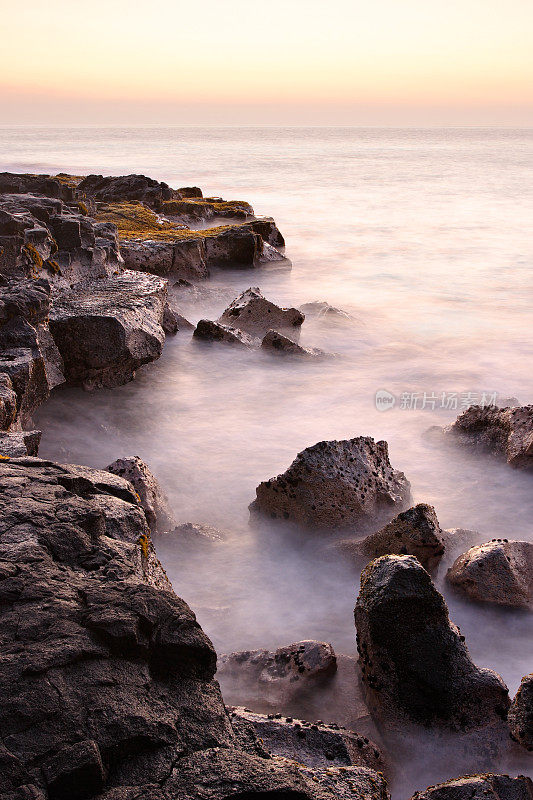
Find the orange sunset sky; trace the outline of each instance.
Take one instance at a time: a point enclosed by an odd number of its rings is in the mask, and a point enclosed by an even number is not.
[[[27,0],[20,2],[0,1],[0,124],[174,124],[463,125],[533,125],[533,0],[309,0],[187,0],[91,0]]]

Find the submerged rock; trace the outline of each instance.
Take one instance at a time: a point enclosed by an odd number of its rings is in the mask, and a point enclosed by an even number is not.
[[[533,783],[528,777],[520,776],[512,778],[507,775],[502,775],[487,773],[462,777],[430,787],[423,791],[415,793],[410,800],[533,800]]]
[[[174,527],[176,523],[169,506],[168,500],[158,481],[145,462],[138,456],[118,459],[105,468],[109,471],[117,475],[131,483],[140,498],[140,503],[145,513],[148,524],[152,532],[167,531]]]
[[[503,539],[497,539],[471,548],[457,559],[447,573],[446,577],[449,583],[463,592],[472,600],[519,608],[531,608],[533,603],[533,543]]]
[[[317,348],[307,348],[302,346],[275,330],[269,330],[263,338],[261,344],[262,348],[268,351],[285,355],[308,359],[322,359],[331,357],[331,355]]]
[[[384,768],[383,758],[377,746],[366,737],[340,727],[317,723],[312,723],[291,717],[285,717],[280,714],[261,715],[241,707],[229,708],[231,725],[241,740],[245,742],[251,729],[260,742],[263,747],[274,755],[285,757],[310,767],[353,766],[365,767],[381,772]]]
[[[529,751],[533,751],[533,673],[523,677],[518,691],[511,705],[508,715],[508,721],[511,733],[511,737]]]
[[[358,437],[351,440],[320,442],[302,451],[284,473],[259,485],[256,490],[256,499],[249,508],[275,518],[288,520],[304,526],[327,529],[367,525],[406,506],[410,497],[410,485],[402,472],[393,469],[389,462],[387,442],[376,442],[370,437]]]
[[[50,330],[64,361],[66,378],[70,384],[80,384],[89,389],[121,385],[133,379],[137,368],[160,357],[165,337],[162,325],[168,285],[165,280],[150,275],[127,271],[118,276],[103,280],[86,282],[58,293],[54,300],[50,315]]]
[[[333,674],[336,670],[336,657],[331,644],[312,640],[305,640],[279,648],[273,652],[266,650],[257,650],[237,652],[220,656],[219,674],[228,674],[235,672],[247,681],[269,684],[280,682],[291,684],[297,681],[306,681]]]
[[[368,561],[374,558],[389,554],[414,555],[424,567],[430,571],[436,569],[445,551],[445,535],[440,526],[434,508],[426,504],[419,504],[400,514],[383,528],[362,540],[344,540],[337,546],[357,564],[364,560]]]
[[[533,469],[533,405],[506,408],[471,406],[450,426],[444,429],[445,433],[461,445],[476,451],[485,452],[498,457],[504,457],[510,466],[528,470]]]
[[[500,676],[491,670],[478,668],[472,661],[463,638],[449,619],[445,601],[433,585],[428,574],[413,556],[388,555],[371,562],[362,573],[360,591],[355,610],[358,649],[364,687],[371,712],[385,728],[400,726],[408,721],[432,728],[442,728],[455,731],[478,730],[489,726],[497,730],[502,728],[509,704],[508,690]]]
[[[291,331],[295,336],[304,320],[304,316],[295,308],[283,308],[278,306],[265,298],[258,287],[252,287],[241,293],[226,309],[216,322],[220,324],[239,329],[253,336],[262,337],[272,329],[278,331]]]
[[[166,537],[176,546],[194,549],[201,548],[219,543],[224,540],[224,535],[217,529],[212,526],[204,524],[187,522],[176,526],[166,532]]]
[[[325,320],[337,322],[344,322],[351,321],[353,318],[346,312],[341,309],[331,306],[327,301],[314,301],[312,302],[304,303],[298,309],[307,316],[315,317],[321,320]]]

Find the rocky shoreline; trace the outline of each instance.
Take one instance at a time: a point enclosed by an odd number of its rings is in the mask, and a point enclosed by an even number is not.
[[[136,370],[160,357],[166,336],[188,328],[196,340],[241,347],[287,359],[332,357],[297,341],[307,313],[340,318],[345,313],[324,304],[281,309],[253,286],[233,300],[219,318],[190,325],[173,304],[168,285],[207,281],[211,270],[248,269],[289,268],[283,237],[272,218],[257,218],[249,203],[204,196],[198,187],[174,188],[144,176],[1,175],[0,180],[0,573],[1,620],[0,793],[9,800],[175,800],[389,798],[387,780],[396,775],[412,745],[461,749],[480,774],[456,778],[462,763],[450,767],[451,781],[416,794],[417,800],[533,800],[531,779],[494,774],[496,765],[521,758],[533,749],[532,676],[525,676],[514,701],[499,674],[476,666],[431,577],[444,564],[449,585],[472,601],[531,610],[533,603],[533,544],[503,540],[487,542],[476,531],[442,531],[432,506],[412,503],[408,478],[390,464],[387,444],[362,435],[346,441],[320,442],[304,449],[284,473],[260,483],[251,512],[310,531],[339,530],[348,536],[334,545],[363,572],[355,612],[358,659],[335,653],[327,642],[297,641],[275,651],[259,650],[218,656],[186,602],[176,596],[153,547],[158,536],[173,536],[183,553],[214,544],[220,534],[199,524],[178,525],[154,475],[141,459],[121,455],[103,471],[38,459],[40,432],[32,428],[32,416],[56,387],[113,388],[134,379]],[[533,464],[533,406],[498,408],[469,407],[441,438],[529,472]],[[331,719],[327,709],[343,704],[343,719]]]

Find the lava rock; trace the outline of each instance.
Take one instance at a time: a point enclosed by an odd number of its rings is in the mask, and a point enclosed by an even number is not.
[[[41,431],[35,430],[31,431],[22,431],[0,432],[0,460],[13,457],[20,457],[28,455],[33,456],[37,456],[41,437]]]
[[[49,322],[50,330],[63,359],[67,381],[72,384],[81,384],[88,389],[117,386],[132,380],[138,367],[158,358],[161,354],[165,336],[162,325],[167,293],[167,282],[154,276],[128,271],[118,276],[98,281],[89,281],[58,293],[54,299]]]
[[[298,719],[279,716],[257,714],[241,707],[233,707],[229,709],[232,727],[241,739],[246,737],[250,726],[265,749],[274,755],[291,759],[309,767],[354,766],[366,767],[378,771],[383,771],[384,763],[382,755],[376,744],[365,737],[348,730],[321,724],[312,724]]]
[[[222,342],[227,344],[236,345],[247,348],[253,348],[256,343],[254,339],[246,333],[236,328],[206,319],[202,319],[198,323],[194,331],[193,336],[198,339],[205,341]]]
[[[187,522],[176,526],[171,530],[166,531],[166,538],[175,546],[193,549],[200,548],[222,542],[225,536],[217,529],[212,526],[204,524]]]
[[[220,656],[219,672],[221,675],[235,673],[245,677],[248,681],[269,684],[280,682],[291,684],[297,681],[306,681],[313,680],[334,674],[336,670],[336,657],[331,644],[312,640],[305,640],[278,648],[275,652],[264,650],[242,651]]]
[[[450,426],[444,429],[445,434],[453,438],[459,444],[475,451],[484,452],[504,458],[511,467],[529,470],[533,469],[533,405],[519,407],[501,408],[494,406],[471,406]]]
[[[167,531],[174,527],[176,523],[169,506],[168,500],[158,481],[145,462],[138,456],[134,456],[117,460],[105,468],[110,472],[123,478],[131,484],[139,496],[141,506],[144,510],[149,527],[152,532]]]
[[[419,504],[399,514],[383,528],[362,540],[351,539],[340,542],[338,546],[340,550],[351,558],[355,563],[359,564],[364,560],[368,561],[374,558],[389,554],[407,554],[415,556],[425,569],[433,572],[437,567],[445,551],[444,534],[440,527],[434,508],[426,504]]]
[[[512,778],[507,775],[500,775],[489,773],[462,777],[433,786],[423,791],[415,793],[411,800],[531,800],[533,796],[533,783],[529,778],[522,776]]]
[[[502,727],[509,705],[508,690],[501,678],[491,670],[478,668],[472,661],[463,638],[449,619],[445,601],[431,582],[430,576],[413,556],[388,555],[378,558],[367,566],[361,575],[361,587],[355,610],[358,650],[363,682],[370,710],[383,725],[392,726],[410,721],[417,724],[457,731],[480,729],[486,726]]]
[[[304,303],[298,309],[307,316],[311,317],[315,317],[320,320],[338,322],[348,322],[354,319],[346,312],[341,309],[331,306],[327,301],[314,301],[312,302]]]
[[[226,309],[218,319],[218,323],[239,329],[253,336],[263,336],[271,330],[290,332],[296,335],[304,320],[304,315],[295,308],[281,308],[265,298],[258,287],[251,287],[239,295]]]
[[[83,179],[78,186],[78,191],[88,195],[97,200],[106,202],[121,201],[141,201],[156,209],[160,208],[163,201],[173,199],[177,194],[166,183],[155,180],[143,175],[133,174],[125,176],[105,176],[91,174]]]
[[[322,359],[330,357],[326,352],[316,348],[307,348],[302,346],[275,330],[269,330],[263,338],[261,343],[261,347],[270,352],[307,359]]]
[[[525,541],[497,539],[471,548],[457,559],[447,573],[446,577],[449,583],[460,590],[472,600],[519,608],[531,608],[533,603],[533,544]]]
[[[410,498],[410,485],[403,473],[393,469],[389,462],[387,442],[375,442],[371,437],[358,437],[350,440],[320,442],[301,451],[286,472],[259,485],[256,490],[256,500],[251,504],[250,509],[276,518],[289,520],[303,526],[327,529],[366,525],[407,505]]]
[[[264,241],[276,248],[285,247],[285,241],[283,236],[279,230],[273,218],[269,217],[261,217],[252,221],[246,222],[246,226],[261,236]]]
[[[519,743],[529,751],[533,751],[533,673],[523,677],[518,691],[511,705],[508,715],[508,722],[510,729],[512,738]]]
[[[209,271],[206,265],[206,254],[204,241],[200,238],[191,238],[172,241],[122,241],[120,247],[121,254],[126,268],[139,271],[148,272],[164,277],[173,277],[174,279],[203,280],[209,278]]]
[[[260,235],[244,226],[238,225],[227,229],[223,228],[218,232],[216,228],[211,230],[204,238],[206,261],[209,267],[214,266],[221,268],[248,268],[257,266],[263,253],[263,240]]]

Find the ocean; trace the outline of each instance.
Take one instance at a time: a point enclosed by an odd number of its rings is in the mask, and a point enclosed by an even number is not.
[[[467,405],[489,399],[517,398],[521,404],[532,403],[533,130],[469,129],[243,128],[101,128],[49,129],[0,127],[0,169],[24,172],[125,174],[139,172],[176,186],[199,185],[206,195],[249,201],[258,214],[273,215],[285,237],[292,270],[266,269],[216,272],[197,296],[176,290],[182,313],[194,322],[203,317],[214,319],[241,290],[257,285],[273,301],[289,306],[322,299],[352,315],[347,322],[306,319],[300,343],[336,353],[336,359],[301,364],[193,341],[189,331],[168,339],[161,360],[140,370],[134,383],[89,395],[78,389],[59,389],[35,417],[43,432],[41,457],[102,467],[119,457],[139,454],[160,478],[178,520],[212,524],[226,533],[226,543],[186,564],[168,541],[157,548],[177,593],[188,601],[220,653],[259,647],[271,648],[302,639],[329,640],[340,653],[355,654],[354,608],[359,576],[336,554],[329,537],[285,535],[277,528],[250,527],[248,509],[258,483],[285,470],[299,451],[317,441],[367,435],[389,442],[391,463],[411,480],[414,501],[434,504],[442,528],[470,528],[490,538],[533,539],[531,477],[501,463],[449,447],[426,431],[452,422]],[[435,580],[477,663],[500,672],[513,694],[533,663],[532,615],[466,603],[448,589],[442,570]],[[393,394],[394,405],[384,410],[376,405],[376,392]]]

